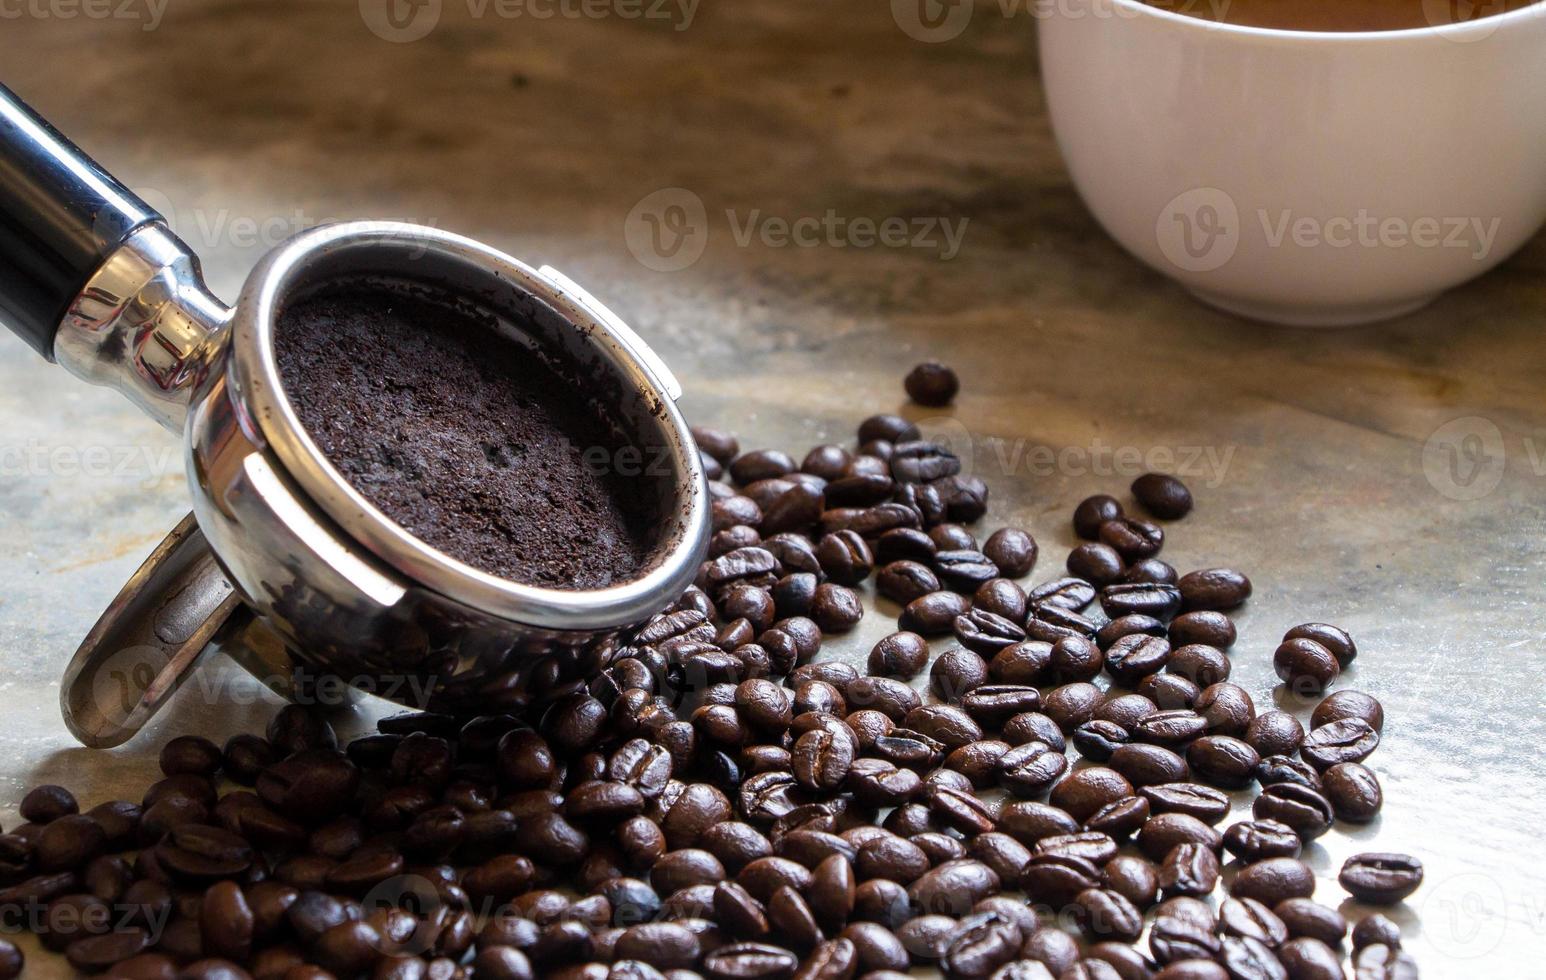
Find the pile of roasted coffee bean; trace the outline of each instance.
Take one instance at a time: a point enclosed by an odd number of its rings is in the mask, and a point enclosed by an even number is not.
[[[968,530],[987,514],[988,488],[902,417],[881,414],[860,425],[856,449],[819,445],[800,460],[774,450],[742,452],[730,434],[697,430],[713,484],[714,545],[696,586],[623,645],[539,660],[500,693],[508,712],[467,718],[440,711],[399,713],[342,749],[324,718],[296,705],[279,711],[263,737],[175,738],[160,755],[164,777],[137,802],[108,802],[82,813],[67,790],[40,786],[22,801],[23,824],[0,836],[0,913],[83,970],[127,978],[343,978],[888,980],[913,970],[1001,980],[1332,980],[1391,980],[1419,975],[1394,922],[1374,913],[1350,926],[1338,909],[1311,901],[1316,881],[1300,850],[1339,821],[1368,822],[1382,807],[1380,783],[1362,763],[1379,744],[1380,703],[1352,690],[1321,695],[1358,651],[1343,630],[1315,623],[1291,628],[1273,657],[1278,675],[1311,712],[1259,711],[1229,676],[1236,631],[1229,616],[1252,592],[1246,575],[1219,567],[1181,574],[1160,558],[1165,527],[1192,509],[1191,493],[1172,477],[1145,475],[1131,489],[1146,518],[1103,495],[1082,502],[1073,517],[1080,544],[1057,575],[1032,585],[1038,543],[1020,529]],[[1361,903],[1398,903],[1422,882],[1421,864],[1402,854],[1360,854],[1341,868],[1340,885]],[[873,645],[866,673],[822,655],[823,637],[851,630],[866,613],[864,582],[899,608],[899,629]],[[910,379],[908,390],[931,402],[949,401],[957,384],[936,365]],[[1225,826],[1233,791],[1257,788],[1252,819]],[[0,979],[21,971],[16,947],[0,940]]]

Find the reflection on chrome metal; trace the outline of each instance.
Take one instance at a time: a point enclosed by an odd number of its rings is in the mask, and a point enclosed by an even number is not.
[[[61,707],[67,727],[83,745],[100,748],[117,746],[132,736],[175,692],[213,639],[240,608],[239,598],[213,558],[201,532],[189,514],[136,571],[86,637],[68,667],[61,684]]]
[[[135,231],[103,264],[68,309],[54,340],[54,357],[61,366],[90,383],[116,388],[163,426],[180,433],[191,401],[222,358],[230,310],[206,290],[195,255],[163,225],[152,224]]]

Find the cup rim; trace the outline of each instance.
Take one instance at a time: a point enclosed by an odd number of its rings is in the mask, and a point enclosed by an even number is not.
[[[237,307],[229,372],[238,405],[246,406],[243,426],[276,452],[282,464],[309,497],[351,538],[412,581],[473,608],[507,620],[554,630],[610,629],[642,622],[690,585],[707,544],[709,516],[707,484],[684,418],[660,381],[606,323],[534,269],[479,242],[437,229],[395,222],[369,221],[325,225],[299,235],[272,251],[252,273]],[[562,590],[521,583],[493,575],[439,551],[392,520],[345,479],[305,430],[280,381],[272,340],[276,310],[296,278],[320,256],[339,248],[384,246],[434,251],[478,267],[492,288],[522,291],[551,307],[594,345],[605,346],[630,383],[650,396],[658,423],[680,449],[680,491],[683,507],[674,529],[664,517],[655,561],[635,577],[594,590]]]
[[[1395,43],[1432,38],[1462,42],[1469,39],[1457,35],[1473,34],[1490,35],[1508,24],[1537,17],[1546,18],[1546,0],[1538,0],[1525,7],[1461,24],[1438,25],[1387,31],[1316,31],[1258,27],[1226,23],[1164,10],[1140,0],[1106,0],[1115,6],[1134,11],[1139,16],[1152,16],[1164,21],[1198,26],[1208,31],[1259,39],[1306,43]]]

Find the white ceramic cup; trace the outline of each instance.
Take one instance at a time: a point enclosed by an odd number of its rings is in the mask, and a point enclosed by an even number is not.
[[[1134,0],[1043,0],[1039,27],[1041,67],[1054,130],[1075,185],[1101,225],[1128,250],[1213,305],[1257,320],[1328,327],[1384,319],[1418,308],[1441,292],[1495,267],[1546,222],[1546,3],[1466,23],[1445,23],[1450,0],[1427,0],[1431,28],[1390,32],[1318,33],[1239,27],[1159,10]]]

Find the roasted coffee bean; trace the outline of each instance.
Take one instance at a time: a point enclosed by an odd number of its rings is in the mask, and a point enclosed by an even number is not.
[[[210,741],[200,736],[187,735],[173,738],[162,747],[159,761],[162,772],[168,776],[187,774],[207,777],[212,776],[221,768],[223,757],[220,748]]]
[[[1235,626],[1228,616],[1221,612],[1213,610],[1198,610],[1181,614],[1171,621],[1169,627],[1169,637],[1173,645],[1179,647],[1195,644],[1210,646],[1220,650],[1226,650],[1234,644],[1237,635]]]
[[[1318,704],[1311,715],[1311,728],[1321,728],[1338,721],[1349,720],[1362,720],[1377,732],[1382,732],[1384,719],[1383,708],[1379,701],[1371,696],[1357,691],[1339,691],[1329,695]]]
[[[1334,812],[1328,800],[1317,790],[1294,783],[1278,783],[1266,787],[1253,803],[1253,814],[1260,820],[1270,819],[1289,826],[1304,840],[1308,841],[1326,833],[1334,819]]]
[[[1284,641],[1274,653],[1274,668],[1277,675],[1295,694],[1303,696],[1321,693],[1334,681],[1341,671],[1336,659],[1328,649],[1317,642],[1306,638],[1296,638]]]
[[[1283,924],[1289,937],[1305,937],[1312,938],[1331,946],[1340,946],[1347,932],[1347,922],[1340,912],[1330,906],[1322,905],[1305,898],[1291,898],[1279,903],[1273,911]]]
[[[797,739],[792,750],[792,766],[796,779],[802,787],[812,791],[834,791],[846,779],[855,757],[857,746],[853,736],[844,728],[809,730]]]
[[[1146,786],[1139,790],[1140,795],[1149,802],[1154,813],[1181,813],[1195,818],[1209,825],[1216,824],[1228,814],[1230,805],[1229,796],[1215,789],[1191,782],[1175,782]]]
[[[1079,577],[1066,577],[1050,581],[1031,590],[1028,594],[1028,602],[1032,607],[1041,606],[1058,607],[1077,612],[1086,608],[1096,597],[1096,589],[1092,584]]]
[[[1062,636],[1052,643],[1046,665],[1055,679],[1061,683],[1088,682],[1099,674],[1105,663],[1105,657],[1098,644],[1083,636]],[[1030,641],[1040,643],[1046,641]]]
[[[858,965],[858,969],[868,971],[893,970],[906,972],[910,964],[909,952],[897,934],[874,923],[866,922],[857,922],[845,927],[839,941],[846,940],[852,944]]]
[[[1193,710],[1202,715],[1209,731],[1214,734],[1239,737],[1244,735],[1255,716],[1255,708],[1249,693],[1237,685],[1226,681],[1213,684],[1203,689],[1194,703]]]
[[[1353,959],[1357,980],[1418,980],[1419,969],[1414,958],[1403,950],[1380,944],[1372,944],[1358,951]]]
[[[873,550],[877,561],[883,565],[899,561],[910,561],[925,565],[931,563],[938,549],[928,534],[920,530],[912,528],[898,528],[882,534],[875,542]],[[889,485],[881,500],[890,495]],[[830,500],[832,488],[828,487],[828,495]]]
[[[1232,669],[1231,661],[1220,649],[1207,645],[1194,643],[1174,649],[1171,657],[1167,664],[1167,670],[1184,677],[1203,688],[1228,679]]]
[[[936,658],[930,670],[930,688],[937,697],[949,703],[956,703],[966,694],[987,682],[989,678],[988,665],[978,654],[969,650],[957,648],[947,651]]]
[[[1213,850],[1199,843],[1182,843],[1175,846],[1165,857],[1159,873],[1159,879],[1162,891],[1168,897],[1179,895],[1202,897],[1209,895],[1217,884],[1220,873],[1219,861]]]
[[[1072,911],[1077,922],[1087,935],[1095,940],[1112,939],[1128,942],[1135,942],[1143,929],[1143,915],[1122,894],[1103,888],[1092,888],[1078,894],[1075,898]]]
[[[1112,620],[1099,629],[1095,638],[1098,646],[1104,650],[1123,637],[1135,634],[1145,634],[1163,638],[1166,634],[1165,624],[1152,616],[1141,614],[1128,614]]]
[[[1423,867],[1420,861],[1408,855],[1396,853],[1371,853],[1356,854],[1344,863],[1337,878],[1342,887],[1357,900],[1368,904],[1389,905],[1398,903],[1408,897],[1421,885],[1423,878]]]
[[[74,796],[65,788],[55,785],[41,785],[28,792],[22,800],[19,808],[20,816],[25,820],[35,824],[46,824],[61,817],[79,813],[79,806]]]
[[[810,617],[825,634],[841,634],[853,629],[861,619],[864,611],[857,595],[852,589],[831,583],[824,583],[817,588],[812,604]]]
[[[1147,800],[1139,796],[1129,796],[1112,802],[1100,808],[1085,821],[1084,825],[1088,831],[1103,833],[1114,838],[1125,837],[1137,831],[1150,816],[1151,810]]]
[[[1363,762],[1378,746],[1381,736],[1366,721],[1350,718],[1332,722],[1311,730],[1301,748],[1301,754],[1304,759],[1319,770],[1324,771],[1340,763]]]
[[[1073,517],[1073,526],[1079,537],[1094,541],[1098,536],[1101,525],[1124,516],[1123,509],[1119,501],[1109,495],[1101,494],[1086,498],[1076,507]]]
[[[1297,859],[1288,857],[1270,857],[1251,863],[1238,872],[1229,887],[1230,895],[1238,899],[1251,898],[1271,907],[1288,898],[1308,898],[1314,891],[1314,875],[1307,865]]]
[[[692,426],[691,433],[695,443],[704,453],[721,463],[728,465],[739,453],[739,443],[734,435],[721,430],[703,426]]]
[[[1136,842],[1145,856],[1155,861],[1162,861],[1176,845],[1186,843],[1199,844],[1214,852],[1220,849],[1222,838],[1218,831],[1200,820],[1187,814],[1177,813],[1165,813],[1153,816],[1144,825],[1137,835]]]
[[[71,965],[85,972],[95,973],[105,970],[146,950],[150,944],[150,937],[144,930],[136,928],[121,929],[77,939],[69,945],[65,952]]]
[[[1136,741],[1164,746],[1182,746],[1206,733],[1207,721],[1193,709],[1174,709],[1155,712],[1142,720],[1134,728],[1132,734]]]
[[[1140,680],[1133,690],[1152,700],[1160,710],[1173,710],[1192,707],[1200,691],[1196,684],[1176,674],[1161,673],[1148,675]]]
[[[1044,792],[1068,770],[1067,757],[1063,752],[1038,741],[1032,741],[1012,748],[999,759],[997,777],[999,784],[1013,794],[1023,798],[1032,798]]]
[[[1256,771],[1257,781],[1264,787],[1281,783],[1291,783],[1319,791],[1322,787],[1322,781],[1317,769],[1305,762],[1285,756],[1269,756],[1263,758]]]
[[[1107,763],[1110,767],[1121,774],[1135,787],[1144,787],[1182,782],[1190,776],[1186,760],[1179,754],[1161,746],[1145,744],[1126,744],[1116,748]]]
[[[947,635],[952,632],[955,619],[970,610],[969,600],[965,596],[949,591],[935,591],[920,597],[907,604],[899,618],[898,624],[900,629],[914,632],[926,637]]]
[[[1107,521],[1100,526],[1097,536],[1100,542],[1113,548],[1126,563],[1150,558],[1161,550],[1164,540],[1164,532],[1158,526],[1136,518],[1124,516]]]
[[[1043,713],[1054,721],[1062,732],[1069,732],[1093,718],[1094,712],[1104,698],[1103,693],[1091,683],[1070,683],[1057,687],[1043,697]]]
[[[1257,715],[1246,728],[1244,739],[1263,757],[1280,755],[1290,756],[1297,752],[1303,742],[1305,732],[1300,722],[1288,712],[1274,710]]]
[[[1244,899],[1228,898],[1220,905],[1218,915],[1218,930],[1221,935],[1255,939],[1270,948],[1277,948],[1290,937],[1287,926],[1273,911],[1260,902],[1249,898]],[[1288,901],[1302,901],[1297,898]]]
[[[974,608],[954,621],[953,630],[958,641],[966,648],[984,657],[994,656],[1001,650],[1026,640],[1025,631],[1015,623],[994,613]]]
[[[1342,980],[1345,976],[1341,963],[1341,956],[1325,943],[1313,938],[1302,937],[1289,940],[1277,953],[1278,958],[1285,969],[1289,980]]]
[[[764,449],[747,452],[737,457],[729,463],[727,468],[735,482],[743,487],[759,481],[781,477],[796,470],[796,464],[789,455],[778,450]]]
[[[1322,774],[1323,793],[1331,804],[1338,819],[1359,823],[1370,822],[1380,811],[1384,799],[1378,779],[1370,769],[1355,762],[1334,764]]]
[[[1335,626],[1319,623],[1307,623],[1292,628],[1284,635],[1283,640],[1302,639],[1311,639],[1331,651],[1342,667],[1346,667],[1357,655],[1357,647],[1351,636],[1345,631]]]
[[[1101,542],[1088,542],[1078,546],[1070,552],[1065,565],[1070,574],[1102,589],[1120,582],[1126,567],[1122,557],[1115,548]]]
[[[1171,655],[1170,643],[1164,638],[1142,634],[1134,634],[1119,639],[1104,653],[1104,669],[1119,683],[1131,686],[1143,677],[1157,672],[1165,667]]]
[[[1383,945],[1394,949],[1399,947],[1401,942],[1401,928],[1393,921],[1381,913],[1372,913],[1365,916],[1353,927],[1351,939],[1356,951],[1372,945]]]
[[[939,551],[958,550],[979,550],[976,538],[968,529],[958,524],[938,524],[928,530],[928,535]]]
[[[983,545],[982,551],[1000,570],[1006,578],[1021,578],[1030,573],[1034,566],[1038,555],[1038,547],[1034,538],[1023,530],[1005,527],[995,531]]]
[[[917,914],[936,914],[963,915],[977,902],[998,890],[1000,886],[1000,879],[986,864],[970,859],[962,859],[947,862],[931,869],[907,887],[905,899],[910,900]]]
[[[1037,688],[1027,685],[1005,684],[984,684],[973,689],[961,699],[960,706],[972,719],[986,730],[998,730],[1016,716],[1034,711],[1040,707],[1041,699]]]
[[[1215,568],[1190,572],[1182,576],[1177,583],[1182,599],[1182,609],[1188,612],[1202,610],[1224,612],[1240,607],[1250,596],[1252,591],[1251,582],[1244,574],[1229,568]]]
[[[919,512],[901,503],[880,503],[865,507],[842,507],[828,510],[823,513],[819,528],[823,534],[845,529],[852,530],[867,539],[874,538],[896,528],[917,528],[920,523]]]
[[[1101,832],[1082,831],[1077,833],[1053,835],[1037,841],[1033,849],[1034,854],[1060,854],[1080,857],[1098,866],[1103,864],[1117,854],[1118,845],[1110,836]]]
[[[1075,896],[1086,890],[1102,887],[1104,880],[1098,865],[1075,853],[1051,853],[1033,854],[1023,867],[1018,880],[1032,902],[1058,909],[1072,902]]]
[[[1169,621],[1179,609],[1182,597],[1176,586],[1164,584],[1120,582],[1104,586],[1100,598],[1103,611],[1113,619],[1130,615],[1145,615],[1161,621]]]
[[[944,764],[945,770],[963,775],[969,782],[972,789],[983,789],[994,785],[999,762],[1011,748],[1007,742],[991,739],[985,739],[956,748],[947,755]]]
[[[942,961],[942,967],[948,976],[967,978],[985,978],[1017,956],[1024,938],[1019,927],[1011,920],[997,912],[983,912],[969,915],[962,919]]]
[[[104,851],[107,843],[106,833],[98,823],[89,816],[71,813],[62,815],[43,826],[34,843],[33,861],[38,871],[55,872],[81,868]]]
[[[927,484],[959,473],[961,466],[959,458],[944,445],[922,440],[895,443],[889,460],[891,476],[899,483],[910,484]]]
[[[1021,881],[1023,871],[1032,858],[1031,851],[1010,835],[996,831],[979,834],[971,840],[968,846],[969,856],[989,866],[1002,882],[1012,884]]]
[[[1288,980],[1288,976],[1283,966],[1278,962],[1271,949],[1254,939],[1231,936],[1227,936],[1222,939],[1220,959],[1231,977],[1246,980]]]
[[[1237,822],[1228,828],[1223,837],[1223,847],[1246,864],[1273,858],[1291,858],[1299,856],[1303,841],[1291,827],[1274,819]]]
[[[12,943],[7,940],[0,939],[0,977],[4,980],[13,980],[21,975],[25,964],[25,958],[21,951]]]
[[[828,579],[841,585],[851,586],[859,583],[869,576],[874,566],[874,559],[869,547],[861,536],[851,530],[841,530],[825,535],[816,546],[816,556]]]
[[[940,580],[929,567],[917,561],[903,559],[893,561],[881,567],[876,577],[876,588],[880,595],[905,606],[925,596],[940,591]]]
[[[1155,919],[1149,935],[1150,949],[1158,963],[1167,965],[1158,976],[1163,976],[1174,967],[1184,963],[1212,963],[1222,950],[1222,942],[1213,932],[1210,922],[1199,923],[1184,917],[1172,915],[1161,915]],[[1171,975],[1191,980],[1194,976],[1210,978],[1216,976],[1224,980],[1230,976],[1220,967],[1218,974],[1181,972]]]
[[[1115,770],[1102,767],[1090,767],[1072,772],[1053,788],[1049,801],[1052,805],[1064,809],[1073,820],[1083,822],[1104,806],[1117,800],[1133,795],[1133,788],[1130,782]]]
[[[984,583],[1000,575],[998,567],[982,553],[974,550],[961,549],[957,550],[942,550],[933,557],[933,568],[944,587],[958,593],[970,595]]]
[[[1043,641],[1027,640],[1004,649],[995,654],[989,664],[989,673],[992,680],[1001,684],[1034,685],[1043,679],[1049,668],[1053,646]]]
[[[332,750],[338,747],[337,737],[331,725],[316,712],[302,705],[288,704],[281,708],[269,722],[265,733],[268,741],[276,748],[282,757],[310,750]]]
[[[1193,505],[1192,494],[1180,480],[1166,474],[1146,473],[1137,478],[1131,485],[1131,491],[1140,504],[1153,516],[1168,520],[1180,519],[1191,511]]]
[[[1194,741],[1187,748],[1186,759],[1194,775],[1205,782],[1227,788],[1245,787],[1253,778],[1254,771],[1260,760],[1256,751],[1245,741],[1225,735],[1208,735]]]
[[[1127,855],[1118,855],[1102,865],[1100,886],[1121,894],[1138,909],[1143,910],[1153,905],[1158,896],[1159,878],[1155,866],[1145,859]]]
[[[1070,739],[1077,750],[1086,758],[1092,761],[1103,763],[1109,760],[1116,749],[1128,743],[1129,737],[1125,728],[1111,721],[1093,720],[1081,725],[1073,731]]]

